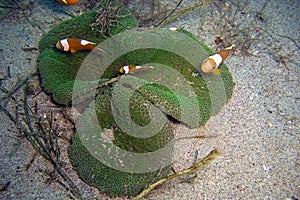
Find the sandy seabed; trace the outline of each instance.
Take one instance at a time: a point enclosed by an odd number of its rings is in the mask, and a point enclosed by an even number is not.
[[[254,17],[250,14],[248,19],[242,12],[238,12],[237,22],[244,19],[245,23],[271,33],[272,37],[266,36],[258,39],[248,51],[253,55],[246,55],[245,51],[238,46],[246,38],[241,36],[242,31],[238,31],[236,36],[231,35],[237,42],[238,48],[234,54],[226,60],[236,84],[232,98],[217,116],[211,118],[205,126],[198,129],[190,130],[182,126],[177,127],[176,132],[187,133],[201,134],[214,137],[193,141],[190,149],[185,152],[175,165],[174,169],[181,169],[184,162],[187,166],[193,162],[195,151],[199,153],[198,160],[214,148],[220,149],[223,154],[215,161],[198,172],[196,177],[189,183],[177,180],[166,183],[149,195],[145,199],[180,199],[185,200],[204,199],[300,199],[299,141],[300,125],[300,91],[299,87],[300,67],[300,25],[299,21],[300,9],[300,1],[289,1],[285,3],[273,0],[266,4],[260,1],[251,1],[243,9],[247,11],[254,10],[261,10],[263,15]],[[34,1],[30,10],[15,10],[1,21],[0,50],[0,76],[4,76],[9,65],[11,77],[1,81],[1,86],[9,88],[16,83],[18,79],[24,78],[36,70],[37,50],[23,51],[22,47],[36,47],[42,36],[55,25],[71,17],[58,10],[61,7],[54,2],[46,1]],[[0,139],[0,189],[0,199],[69,199],[68,195],[64,188],[56,182],[47,183],[48,176],[43,172],[48,169],[49,163],[40,157],[36,158],[29,169],[25,170],[27,164],[31,161],[35,151],[28,142],[23,140],[15,153],[13,153],[20,132],[1,111],[0,116]],[[193,33],[202,41],[212,48],[217,48],[214,39],[221,34],[225,34],[217,23],[222,23],[222,12],[212,5],[208,5],[207,9],[202,8],[185,16],[174,22],[169,26],[183,27]],[[77,186],[81,189],[84,199],[109,199],[93,188],[80,181],[71,166],[67,165],[70,174],[74,179]],[[62,9],[76,15],[81,14],[84,1],[78,5]],[[231,1],[225,4],[215,1],[223,11],[237,2]],[[50,99],[45,94],[43,101],[50,104]],[[184,1],[184,5],[193,1]],[[61,129],[62,135],[65,129]]]

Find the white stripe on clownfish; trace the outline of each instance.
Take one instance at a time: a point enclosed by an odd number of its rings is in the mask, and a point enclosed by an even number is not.
[[[173,31],[177,31],[179,29],[175,27],[170,27],[169,30]]]
[[[61,45],[65,48],[63,50],[65,51],[69,51],[69,44],[67,40],[68,39],[63,39],[60,41]]]
[[[213,59],[216,64],[216,66],[219,66],[222,62],[223,59],[222,58],[220,54],[214,54],[214,55],[207,57]]]
[[[124,73],[126,74],[130,73],[128,72],[130,71],[129,66],[123,66]]]
[[[90,44],[97,44],[86,40],[81,39],[83,40],[80,41],[80,44],[84,46]]]

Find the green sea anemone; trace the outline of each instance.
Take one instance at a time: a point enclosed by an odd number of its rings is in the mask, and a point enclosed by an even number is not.
[[[231,74],[225,64],[221,64],[222,73],[218,75],[205,75],[198,71],[198,67],[203,60],[213,52],[189,32],[184,30],[173,31],[166,29],[160,29],[153,31],[145,31],[144,37],[155,39],[150,41],[143,39],[144,44],[151,42],[162,47],[152,46],[130,50],[113,60],[100,76],[88,80],[78,79],[77,75],[83,62],[89,63],[82,71],[97,76],[98,66],[110,56],[104,52],[100,61],[88,61],[88,52],[80,52],[73,54],[59,51],[54,48],[57,41],[62,38],[71,37],[82,38],[99,43],[104,41],[103,33],[92,29],[90,25],[95,23],[96,11],[90,11],[80,16],[61,23],[44,36],[39,44],[40,55],[38,61],[38,68],[44,88],[53,98],[59,104],[76,107],[82,103],[87,102],[88,106],[84,106],[82,115],[77,119],[77,131],[73,137],[69,150],[70,161],[76,168],[80,177],[88,184],[98,188],[102,192],[112,196],[133,196],[158,179],[167,176],[170,170],[174,137],[171,125],[173,121],[181,122],[192,128],[201,126],[213,115],[217,114],[232,95],[234,84]],[[145,163],[140,163],[138,168],[145,171],[134,171],[125,166],[120,168],[125,160],[131,159],[131,155],[152,153],[163,149],[166,145],[170,147],[161,153],[157,165],[162,167],[153,169]],[[102,83],[117,77],[121,67],[128,64],[139,65],[153,65],[154,68],[140,74],[123,75],[114,82],[107,84]],[[111,33],[106,35],[114,35],[125,30],[134,28],[137,24],[136,18],[131,16],[123,18],[110,29]],[[143,31],[137,29],[124,37],[133,38],[131,46],[137,41],[138,34]],[[117,167],[104,162],[108,157],[116,160],[121,165]],[[108,140],[102,137],[105,130],[110,130],[112,139]],[[115,152],[102,157],[96,157],[100,151]],[[159,44],[164,38],[171,41],[167,44]],[[96,113],[96,125],[92,114]],[[122,8],[124,13],[129,14],[128,10]],[[164,48],[164,45],[169,47],[175,51]],[[92,141],[91,146],[87,145],[87,141]],[[123,154],[117,152],[127,152],[125,158]],[[89,89],[94,89],[92,93],[88,93]],[[76,91],[72,90],[75,84]],[[180,55],[178,51],[185,52]],[[151,135],[147,133],[156,133]],[[193,46],[189,46],[190,42]],[[94,147],[102,147],[98,149]]]

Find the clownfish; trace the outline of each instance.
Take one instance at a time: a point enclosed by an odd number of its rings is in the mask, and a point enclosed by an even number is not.
[[[123,74],[135,74],[135,73],[147,70],[154,68],[153,66],[141,66],[131,65],[127,65],[129,66],[124,66],[120,68],[119,72]]]
[[[223,50],[211,56],[210,56],[202,62],[201,67],[202,72],[206,73],[210,73],[216,71],[214,70],[218,70],[219,65],[227,58],[232,48],[233,48],[236,46],[233,44]]]
[[[78,3],[79,0],[56,0],[57,2],[63,5],[70,6],[68,5],[73,5],[77,3]]]
[[[60,40],[59,40],[56,45],[57,49],[59,49],[65,51],[69,51],[72,53],[74,53],[81,50],[92,50],[96,48],[97,49],[101,51],[104,51],[101,49],[96,47],[97,44],[86,40],[74,38],[68,38]]]

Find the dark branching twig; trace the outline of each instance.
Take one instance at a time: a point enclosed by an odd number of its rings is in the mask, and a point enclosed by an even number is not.
[[[157,24],[156,27],[158,27],[169,17],[173,14],[180,5],[181,4],[183,0],[179,0],[179,1],[173,10],[166,16],[165,17],[162,21]]]
[[[15,99],[14,98],[15,93],[27,83],[30,77],[26,78],[26,79],[19,81],[14,88],[7,93],[4,97],[0,99],[1,112],[2,112],[11,120],[24,136],[31,144],[37,152],[40,155],[51,163],[55,172],[62,178],[58,180],[56,179],[64,188],[72,194],[73,198],[78,199],[82,199],[81,195],[78,189],[71,179],[67,175],[64,171],[61,163],[60,156],[60,151],[58,143],[57,135],[52,126],[52,115],[50,115],[50,119],[48,124],[49,126],[48,130],[42,122],[41,118],[37,117],[31,108],[28,102],[28,86],[25,87],[25,92],[23,101],[22,108],[19,107],[17,103],[13,114],[7,106],[11,99]],[[23,115],[19,115],[20,110],[24,111]],[[21,120],[20,116],[25,116]]]
[[[230,43],[236,44],[237,48],[241,53],[242,55],[249,56],[259,56],[258,51],[253,51],[257,49],[258,43],[267,47],[272,47],[271,49],[266,47],[266,50],[260,49],[259,54],[267,50],[267,54],[271,50],[274,57],[286,57],[284,56],[277,56],[280,54],[279,51],[273,51],[280,45],[280,41],[283,37],[293,42],[298,51],[300,49],[299,42],[295,39],[291,37],[287,36],[279,35],[267,29],[267,18],[264,17],[264,11],[268,5],[270,1],[265,1],[262,6],[262,7],[256,10],[249,10],[248,8],[250,4],[250,0],[246,0],[241,2],[229,1],[225,1],[217,3],[213,3],[209,9],[212,9],[210,14],[215,26],[212,26],[214,31],[216,35],[215,44],[219,46],[217,46],[216,51],[224,48]],[[291,63],[295,60],[290,59]]]
[[[120,25],[120,19],[123,19],[128,17],[131,16],[131,13],[124,13],[124,10],[121,3],[117,1],[115,2],[111,0],[109,0],[106,6],[100,7],[98,11],[97,10],[96,20],[95,22],[91,24],[92,29],[97,31],[101,33],[103,37],[111,36],[111,30],[112,28]]]
[[[166,19],[170,16],[168,16],[159,23],[156,27],[159,28],[163,27],[168,24],[169,24],[174,21],[188,13],[193,10],[198,9],[209,4],[210,3],[214,1],[215,0],[204,0],[200,3],[196,3],[193,5],[189,7],[183,8],[182,10],[178,11],[178,14],[174,16],[169,19]],[[173,11],[171,14],[174,13]],[[180,1],[179,3],[181,3]]]

